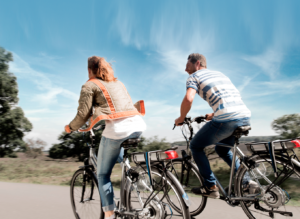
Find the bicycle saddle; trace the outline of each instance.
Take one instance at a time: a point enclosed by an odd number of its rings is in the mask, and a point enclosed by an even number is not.
[[[234,136],[238,136],[245,135],[247,136],[249,134],[249,130],[251,130],[251,126],[240,126],[238,127],[237,127],[233,133]]]
[[[140,141],[140,139],[138,138],[131,138],[133,139],[128,139],[124,141],[121,145],[122,148],[123,146],[125,150],[126,149],[130,147],[130,146],[134,147],[138,146],[137,145]]]

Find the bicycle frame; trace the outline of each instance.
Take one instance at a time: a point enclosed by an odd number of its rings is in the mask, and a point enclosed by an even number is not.
[[[224,188],[219,181],[215,175],[216,180],[216,184],[220,190],[220,193],[224,196],[222,197],[221,195],[220,199],[222,199],[226,201],[232,201],[241,200],[254,201],[257,199],[254,197],[231,197],[232,187],[234,180],[234,175],[235,163],[238,155],[240,156],[241,164],[242,165],[249,171],[249,167],[246,165],[244,161],[246,156],[245,155],[240,149],[239,147],[238,147],[239,143],[237,138],[236,141],[234,145],[228,145],[220,143],[215,144],[218,146],[233,148],[233,157],[231,166],[229,182],[228,189],[228,193],[226,192]],[[187,149],[188,154],[187,158],[183,158],[183,162],[192,162],[193,159],[189,147],[191,141],[193,137],[193,128],[191,125],[192,121],[190,117],[185,118],[185,124],[187,124],[190,132],[190,134],[189,138],[185,137],[187,144]],[[181,177],[181,182],[183,185],[183,173],[185,168],[183,164],[182,166]],[[186,184],[188,181],[190,168],[189,164],[187,179],[186,177]],[[203,122],[204,117],[199,117],[200,119],[199,121]]]
[[[241,164],[242,165],[248,170],[250,169],[248,167],[244,162],[245,155],[240,149],[236,143],[234,146],[233,146],[220,143],[215,144],[218,146],[233,148],[233,157],[231,166],[229,182],[228,189],[228,194],[220,183],[216,176],[215,175],[217,185],[220,190],[220,191],[225,198],[223,199],[226,200],[253,200],[254,202],[255,198],[256,197],[251,197],[247,198],[243,197],[231,197],[232,187],[234,179],[234,173],[235,165],[237,157],[237,153],[240,156]]]
[[[118,203],[117,210],[114,212],[122,216],[127,216],[125,215],[137,217],[136,213],[128,212],[130,211],[125,211],[126,203],[125,199],[126,195],[126,190],[125,192],[126,184],[124,184],[128,182],[135,187],[134,188],[141,206],[144,208],[149,204],[151,200],[155,199],[156,201],[160,201],[160,200],[156,195],[164,189],[167,185],[167,184],[164,180],[162,181],[163,185],[158,189],[154,190],[152,185],[151,183],[151,187],[145,184],[144,185],[151,193],[147,200],[143,202],[139,194],[139,192],[136,184],[132,182],[131,178],[130,178],[127,170],[131,170],[132,168],[129,162],[129,160],[127,154],[127,150],[125,150],[124,153],[123,161],[121,162],[122,170],[121,179],[120,198]],[[93,137],[95,136],[93,131],[91,128],[90,133],[91,142],[90,146],[87,142],[87,146],[89,147],[89,160],[88,158],[89,165],[93,166],[93,170],[97,170],[97,156],[95,152],[95,147],[93,141]],[[159,163],[161,163],[163,168],[163,174],[162,178],[166,179],[166,170],[164,162],[163,161]],[[166,194],[165,193],[162,199],[164,198]],[[126,179],[128,181],[125,181],[125,177]],[[141,165],[138,166],[142,167],[144,169]],[[118,200],[117,198],[114,199]]]
[[[121,161],[122,170],[121,179],[120,198],[118,209],[118,213],[121,213],[123,208],[121,207],[125,207],[124,193],[124,189],[125,185],[124,184],[124,180],[126,172],[126,166],[129,170],[131,167],[129,163],[129,160],[124,158],[122,162]],[[87,146],[89,147],[89,165],[92,165],[95,170],[97,170],[97,156],[95,152],[95,147],[93,142],[93,138],[95,135],[92,128],[91,128],[90,133],[91,142],[90,146],[87,142]],[[128,215],[135,216],[131,214],[133,213],[128,212],[125,213]],[[128,180],[132,181],[131,180],[128,176],[127,179]]]

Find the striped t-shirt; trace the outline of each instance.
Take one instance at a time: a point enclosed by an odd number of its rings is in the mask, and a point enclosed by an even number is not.
[[[251,113],[242,100],[239,92],[236,88],[232,83],[230,79],[222,73],[217,71],[212,71],[207,69],[203,69],[197,71],[189,76],[186,83],[186,87],[195,89],[201,98],[208,102],[214,112],[213,121],[224,122],[238,120],[244,118],[251,118]]]

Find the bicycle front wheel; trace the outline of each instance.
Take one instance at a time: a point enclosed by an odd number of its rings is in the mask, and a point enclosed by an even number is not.
[[[198,169],[195,164],[190,162],[188,163],[178,159],[168,163],[167,165],[167,169],[176,177],[183,187],[186,192],[190,195],[192,195],[191,189],[195,187],[200,187],[203,185],[203,181],[198,170]],[[207,197],[203,196],[197,196],[197,201],[195,202],[191,201],[191,205],[189,206],[190,214],[191,216],[195,216],[200,214],[204,209],[206,205],[207,201]],[[180,210],[175,204],[169,196],[166,197],[170,205],[178,212]]]
[[[275,177],[270,156],[257,157],[255,161],[255,168],[248,172],[242,165],[238,171],[237,193],[237,197],[256,197],[259,201],[241,201],[240,203],[243,210],[250,219],[275,217],[276,218],[287,218],[288,213],[292,213],[294,218],[300,218],[300,192],[298,188],[300,184],[300,168],[292,165],[288,160],[278,157],[276,161],[278,173],[278,177]],[[258,182],[258,187],[251,190],[245,183],[245,178],[250,176],[251,180]],[[284,177],[288,178],[281,183],[279,181],[284,179]],[[274,181],[274,186],[268,188]]]
[[[139,167],[135,169],[139,174],[139,178],[137,182],[133,183],[128,183],[126,187],[127,195],[126,194],[127,211],[133,212],[137,212],[139,216],[143,218],[156,219],[166,219],[171,217],[175,219],[180,218],[186,219],[190,219],[190,215],[188,207],[185,203],[179,188],[180,184],[176,182],[167,176],[165,176],[161,169],[151,167],[152,176],[153,184],[153,189],[151,186],[148,173],[144,168]],[[166,199],[166,194],[173,199],[172,200],[175,204],[180,210],[180,214],[175,212]],[[150,196],[153,197],[147,205],[143,207],[144,204]],[[157,192],[163,187],[162,191]],[[153,195],[151,195],[154,189]]]
[[[96,179],[94,175],[90,172],[80,169],[74,173],[73,177],[71,181],[70,190],[72,208],[76,219],[104,219],[104,214],[102,210],[100,197],[98,189],[98,184]]]

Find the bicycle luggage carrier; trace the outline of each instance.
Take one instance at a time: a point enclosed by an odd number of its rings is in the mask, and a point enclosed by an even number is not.
[[[272,144],[275,152],[283,152],[287,150],[291,150],[294,148],[295,144],[292,142],[290,142],[294,139],[288,139],[284,140],[279,140],[268,142],[257,142],[245,143],[245,144],[247,147],[248,151],[255,153],[269,153],[269,147],[270,143]]]
[[[172,151],[177,151],[175,150],[179,148],[178,147],[174,147],[166,150],[162,150],[152,151],[146,152],[148,155],[149,162],[153,162],[160,161],[170,160],[170,155],[169,155],[165,152]],[[146,159],[145,152],[144,152],[136,152],[131,154],[131,159],[136,163],[145,163],[146,161]]]
[[[293,149],[295,146],[298,147],[295,143],[295,139],[286,139],[284,140],[276,140],[268,142],[258,142],[246,143],[247,148],[249,151],[259,155],[262,154],[269,154],[270,156],[272,165],[274,172],[275,177],[279,176],[278,175],[277,173],[276,154],[280,154],[281,156],[285,156],[282,154],[286,154],[286,155],[289,159],[295,157],[297,157]],[[289,155],[288,151],[292,151],[293,155]],[[298,141],[297,139],[297,143],[298,145]],[[299,161],[298,157],[297,160]]]

